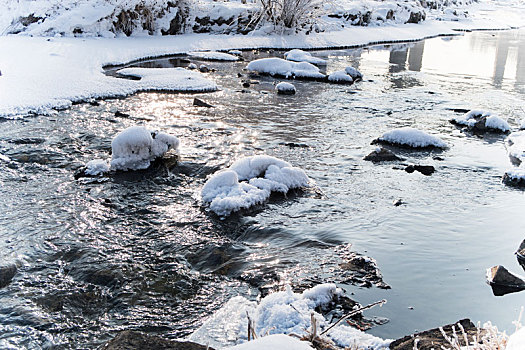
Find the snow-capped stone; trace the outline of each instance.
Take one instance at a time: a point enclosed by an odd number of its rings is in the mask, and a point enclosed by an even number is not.
[[[450,122],[457,125],[467,126],[470,129],[475,132],[485,132],[489,131],[496,132],[502,132],[506,133],[510,130],[510,126],[506,121],[499,117],[492,115],[490,112],[478,110],[472,110],[459,117],[452,118]]]
[[[135,170],[148,168],[153,160],[164,155],[168,150],[172,149],[177,150],[179,145],[179,140],[174,136],[154,131],[152,132],[145,128],[140,126],[132,126],[119,133],[112,141],[112,149],[111,170]]]
[[[191,63],[187,66],[188,69],[193,70],[198,69],[198,66],[194,63],[193,62]]]
[[[351,66],[349,66],[345,68],[346,75],[347,74],[352,77],[354,81],[357,80],[361,80],[363,77],[362,73],[355,68]]]
[[[491,115],[491,113],[486,111],[478,110],[472,110],[460,116],[452,118],[450,121],[455,124],[473,127],[476,122],[482,117],[487,117]]]
[[[87,175],[91,176],[95,176],[102,175],[110,171],[110,166],[107,161],[100,159],[96,159],[89,161],[85,166],[86,168],[84,172]]]
[[[506,184],[512,186],[524,187],[525,185],[525,168],[515,167],[514,168],[508,169],[504,174],[502,181]]]
[[[263,155],[258,155],[240,159],[236,161],[227,169],[217,172],[211,176],[201,190],[201,196],[204,203],[208,203],[212,211],[219,215],[228,215],[233,212],[260,204],[267,200],[272,192],[286,193],[292,189],[308,185],[309,179],[302,169],[294,167],[289,163],[274,157]]]
[[[304,78],[323,79],[327,76],[319,72],[319,68],[312,64],[307,62],[293,62],[277,58],[264,58],[262,59],[254,60],[248,64],[246,68],[247,70],[264,74],[268,74],[274,76],[281,76],[287,78]]]
[[[189,52],[188,55],[192,57],[201,59],[205,60],[222,61],[238,61],[239,57],[232,54],[230,54],[222,52],[212,51],[195,51],[193,52]]]
[[[354,81],[353,78],[344,71],[335,71],[328,76],[328,81],[335,83],[351,84]]]
[[[447,144],[443,140],[436,136],[431,135],[427,133],[417,129],[409,127],[403,127],[386,132],[382,136],[372,142],[375,143],[382,142],[396,145],[405,146],[416,148],[436,147],[437,148],[447,148]]]
[[[522,163],[525,159],[525,130],[514,132],[507,137],[505,141],[507,149],[508,154],[512,162],[517,163],[518,165]]]
[[[323,59],[312,56],[310,53],[299,49],[294,49],[284,53],[284,55],[285,59],[290,61],[301,62],[306,62],[317,65],[326,65],[327,61]]]
[[[510,126],[506,121],[499,117],[493,115],[488,117],[487,116],[485,123],[485,127],[489,129],[498,130],[502,132],[506,132],[510,131]]]
[[[296,93],[296,89],[294,85],[290,83],[284,82],[279,82],[275,87],[276,90],[278,94],[288,95],[292,95]]]

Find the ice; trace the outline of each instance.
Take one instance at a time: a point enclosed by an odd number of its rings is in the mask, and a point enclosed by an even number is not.
[[[88,162],[85,167],[86,167],[85,171],[84,171],[86,175],[95,176],[102,175],[110,171],[110,166],[106,160],[99,159],[95,159]]]
[[[190,340],[220,348],[237,340],[246,341],[247,319],[246,312],[254,322],[256,335],[296,334],[301,335],[307,334],[305,330],[310,328],[310,315],[313,311],[315,317],[319,322],[321,329],[327,329],[329,322],[322,315],[314,311],[317,307],[326,305],[332,301],[336,295],[340,295],[342,291],[333,284],[322,284],[301,293],[293,293],[289,287],[284,291],[278,292],[267,295],[257,304],[242,297],[235,297],[230,300],[195,332],[190,336]],[[390,341],[381,339],[347,326],[340,325],[336,327],[327,334],[329,338],[338,344],[347,346],[355,343],[366,349],[387,349]],[[280,349],[284,346],[278,346],[271,349]]]
[[[211,176],[201,190],[201,196],[204,203],[208,203],[212,211],[219,215],[228,215],[233,212],[260,204],[267,200],[272,192],[286,193],[290,190],[308,185],[309,179],[302,169],[294,167],[289,163],[271,156],[263,155],[258,155],[240,159],[236,161],[227,169],[219,171]]]
[[[164,155],[168,150],[172,149],[177,150],[179,145],[178,139],[174,136],[154,131],[154,133],[141,126],[132,126],[120,132],[112,141],[112,149],[111,170],[135,170],[148,168],[153,160]]]
[[[442,140],[438,137],[431,135],[427,134],[427,133],[417,129],[409,127],[405,127],[396,129],[386,132],[382,136],[376,140],[393,144],[408,146],[416,148],[432,147],[443,148],[447,148],[447,144]]]
[[[278,93],[283,94],[294,94],[296,93],[296,89],[294,85],[290,83],[284,82],[279,82],[275,87]]]
[[[319,68],[312,64],[307,62],[293,62],[277,58],[264,58],[262,59],[254,60],[247,65],[246,70],[253,71],[260,73],[272,75],[281,76],[288,78],[314,78],[321,79],[325,78],[325,75],[319,72]]]
[[[363,77],[362,73],[355,68],[350,66],[349,66],[345,68],[345,72],[355,80],[358,80],[363,78]]]
[[[316,65],[326,65],[327,61],[323,59],[312,56],[310,53],[299,49],[294,49],[284,53],[284,55],[285,59],[290,61],[301,62],[307,62]]]
[[[328,76],[328,81],[336,83],[345,83],[349,84],[353,83],[353,78],[344,71],[335,71]]]
[[[509,337],[505,350],[521,350],[525,349],[525,327],[522,327],[519,329],[513,334]]]
[[[195,58],[198,58],[206,60],[223,61],[238,61],[240,57],[234,56],[236,55],[221,52],[213,51],[195,51],[193,52],[189,52],[188,55]]]
[[[119,75],[141,78],[136,82],[138,86],[137,90],[144,91],[153,90],[195,92],[207,92],[216,91],[218,88],[215,83],[207,79],[200,73],[195,71],[191,71],[180,67],[175,68],[125,68],[117,71]]]
[[[275,350],[279,349],[294,350],[313,350],[309,343],[287,335],[279,334],[262,337],[246,343],[231,347],[224,348],[230,350]]]

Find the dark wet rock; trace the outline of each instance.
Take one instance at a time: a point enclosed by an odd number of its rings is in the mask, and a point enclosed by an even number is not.
[[[206,73],[210,71],[210,70],[207,66],[203,65],[202,65],[199,67],[199,71],[203,73]]]
[[[207,103],[200,99],[196,98],[194,98],[193,102],[193,106],[204,107],[211,108],[215,107],[212,105]]]
[[[426,176],[429,176],[435,172],[435,168],[433,166],[423,165],[408,165],[405,169],[406,172],[408,173],[412,173],[415,171],[417,171]]]
[[[525,280],[519,276],[513,274],[501,265],[497,265],[487,270],[487,281],[491,286],[493,290],[494,295],[499,296],[504,295],[510,293],[517,292],[521,291],[525,289]]]
[[[433,158],[431,159],[438,161],[444,161],[444,158],[439,156],[433,156]]]
[[[246,82],[242,82],[242,86],[245,88],[249,88],[251,86],[250,82],[244,81]]]
[[[243,77],[243,74],[241,73],[237,73],[237,77]]]
[[[114,115],[115,115],[115,117],[127,118],[130,117],[130,114],[119,111],[116,111]]]
[[[517,177],[512,175],[507,172],[503,175],[502,182],[505,184],[509,186],[517,187],[521,188],[525,187],[525,178],[523,177]]]
[[[407,22],[405,23],[414,23],[416,24],[426,19],[426,13],[423,11],[415,10],[410,13],[410,16]]]
[[[17,270],[17,268],[15,264],[9,264],[11,265],[0,266],[0,288],[3,288],[7,286],[12,280],[16,274]]]
[[[96,101],[91,101],[88,103],[92,106],[99,106],[100,104],[99,102],[95,100]]]
[[[41,144],[45,142],[45,139],[43,138],[33,138],[27,137],[25,138],[20,138],[11,140],[8,142],[18,145],[37,144]]]
[[[470,109],[456,108],[450,108],[448,109],[456,113],[463,114],[467,113],[471,110]]]
[[[213,348],[188,341],[178,341],[166,339],[155,335],[151,335],[135,331],[123,331],[114,338],[101,347],[102,350],[207,350],[205,349],[213,350]]]
[[[417,349],[422,350],[441,349],[441,347],[449,348],[450,344],[446,341],[438,327],[428,330],[403,337],[393,341],[390,345],[389,348],[393,350],[414,350],[414,340],[418,338]],[[453,324],[446,325],[442,327],[446,334],[451,338],[453,334],[453,327],[461,334],[458,323],[463,327],[467,335],[469,341],[472,341],[472,337],[477,335],[477,327],[468,319],[463,319]],[[461,346],[469,344],[464,344],[463,338],[460,336]]]
[[[404,202],[400,199],[398,199],[394,201],[393,204],[395,206],[400,206],[406,203]]]
[[[525,240],[523,240],[518,249],[516,252],[516,257],[517,255],[518,260],[525,262]]]
[[[365,157],[364,156],[364,160],[373,162],[394,161],[398,160],[402,160],[405,158],[402,158],[396,155],[391,151],[383,147],[379,147],[381,148],[375,150],[369,154]]]
[[[380,288],[386,289],[390,289],[390,286],[383,281],[381,272],[379,270],[375,261],[371,258],[360,255],[352,251],[348,256],[345,257],[345,261],[339,264],[339,266],[342,270],[342,277],[344,278],[344,282],[365,287],[371,287],[373,284]]]
[[[306,148],[310,147],[306,144],[300,143],[288,142],[286,143],[280,143],[280,145],[286,146],[292,148]]]

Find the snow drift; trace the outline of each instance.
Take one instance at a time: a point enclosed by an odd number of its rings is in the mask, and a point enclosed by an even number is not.
[[[219,171],[211,176],[202,188],[201,195],[203,202],[209,204],[210,209],[219,215],[228,215],[233,212],[260,204],[267,200],[273,192],[287,193],[291,189],[307,186],[309,181],[308,177],[302,169],[293,166],[288,162],[266,155],[257,155],[236,160],[228,169]]]

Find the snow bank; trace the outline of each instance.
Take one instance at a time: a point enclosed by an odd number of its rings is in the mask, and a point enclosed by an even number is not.
[[[260,204],[267,200],[272,192],[286,193],[292,189],[308,185],[309,179],[303,170],[292,166],[288,162],[266,155],[257,155],[236,160],[228,169],[213,174],[202,188],[201,195],[203,202],[209,204],[211,210],[220,215],[228,215],[232,212],[249,208],[255,205]]]
[[[476,128],[480,131],[486,129],[499,132],[508,132],[510,128],[509,124],[501,118],[493,115],[490,112],[478,110],[472,110],[459,117],[452,118],[451,121],[454,124],[466,126],[470,129]],[[480,121],[483,125],[479,125]]]
[[[323,79],[327,76],[319,72],[319,68],[312,64],[307,62],[293,62],[277,58],[264,58],[262,59],[254,60],[248,64],[246,68],[247,70],[264,74],[268,74],[274,76],[279,76],[287,78],[304,78]]]
[[[225,348],[228,350],[274,350],[278,349],[295,350],[313,350],[314,348],[310,346],[308,342],[302,341],[287,335],[281,334],[276,334],[262,337],[249,342],[231,347]]]
[[[157,90],[162,91],[185,92],[207,92],[216,91],[218,88],[215,83],[205,78],[201,73],[178,67],[176,68],[126,68],[116,71],[119,75],[123,76],[139,78],[136,89],[142,91]]]
[[[353,83],[353,78],[344,71],[335,71],[328,76],[328,81],[335,83],[342,83],[349,84]]]
[[[188,55],[192,57],[201,59],[205,60],[220,61],[238,61],[239,57],[232,54],[214,51],[195,51],[193,52],[189,52]]]
[[[179,145],[179,140],[174,136],[154,131],[152,132],[145,128],[140,126],[132,126],[120,132],[112,141],[112,149],[111,170],[135,170],[148,168],[153,160],[164,155],[168,150],[172,149],[177,150]]]
[[[307,62],[316,65],[326,65],[327,61],[323,59],[312,56],[310,53],[299,49],[294,49],[284,53],[284,55],[285,59],[290,61],[301,62]]]
[[[425,132],[409,127],[405,127],[397,129],[389,131],[385,133],[373,142],[383,142],[397,145],[406,146],[417,148],[433,147],[440,148],[447,148],[447,144],[442,140],[438,137],[430,135]]]
[[[296,93],[296,89],[294,85],[290,83],[284,82],[279,82],[275,87],[275,88],[279,95],[280,94],[288,95],[292,95]]]
[[[107,161],[100,159],[96,159],[88,162],[85,166],[86,167],[85,171],[84,171],[86,175],[93,176],[97,176],[102,175],[110,171],[110,166]]]
[[[313,311],[315,317],[319,322],[321,329],[327,328],[329,323],[322,315],[314,311],[316,307],[326,305],[342,292],[333,284],[323,284],[296,294],[289,288],[285,291],[273,293],[265,297],[257,304],[242,297],[235,297],[229,301],[197,330],[190,336],[190,340],[219,348],[238,339],[246,340],[247,318],[246,313],[248,313],[255,323],[255,331],[257,335],[274,334],[289,334],[294,333],[298,335],[305,335],[305,329],[310,329],[310,315]],[[326,335],[339,346],[345,346],[356,343],[362,348],[371,349],[387,349],[390,341],[378,338],[347,326],[337,326]],[[286,347],[278,346],[271,349],[281,349]],[[243,347],[237,349],[252,349]],[[252,343],[246,343],[247,346]]]

